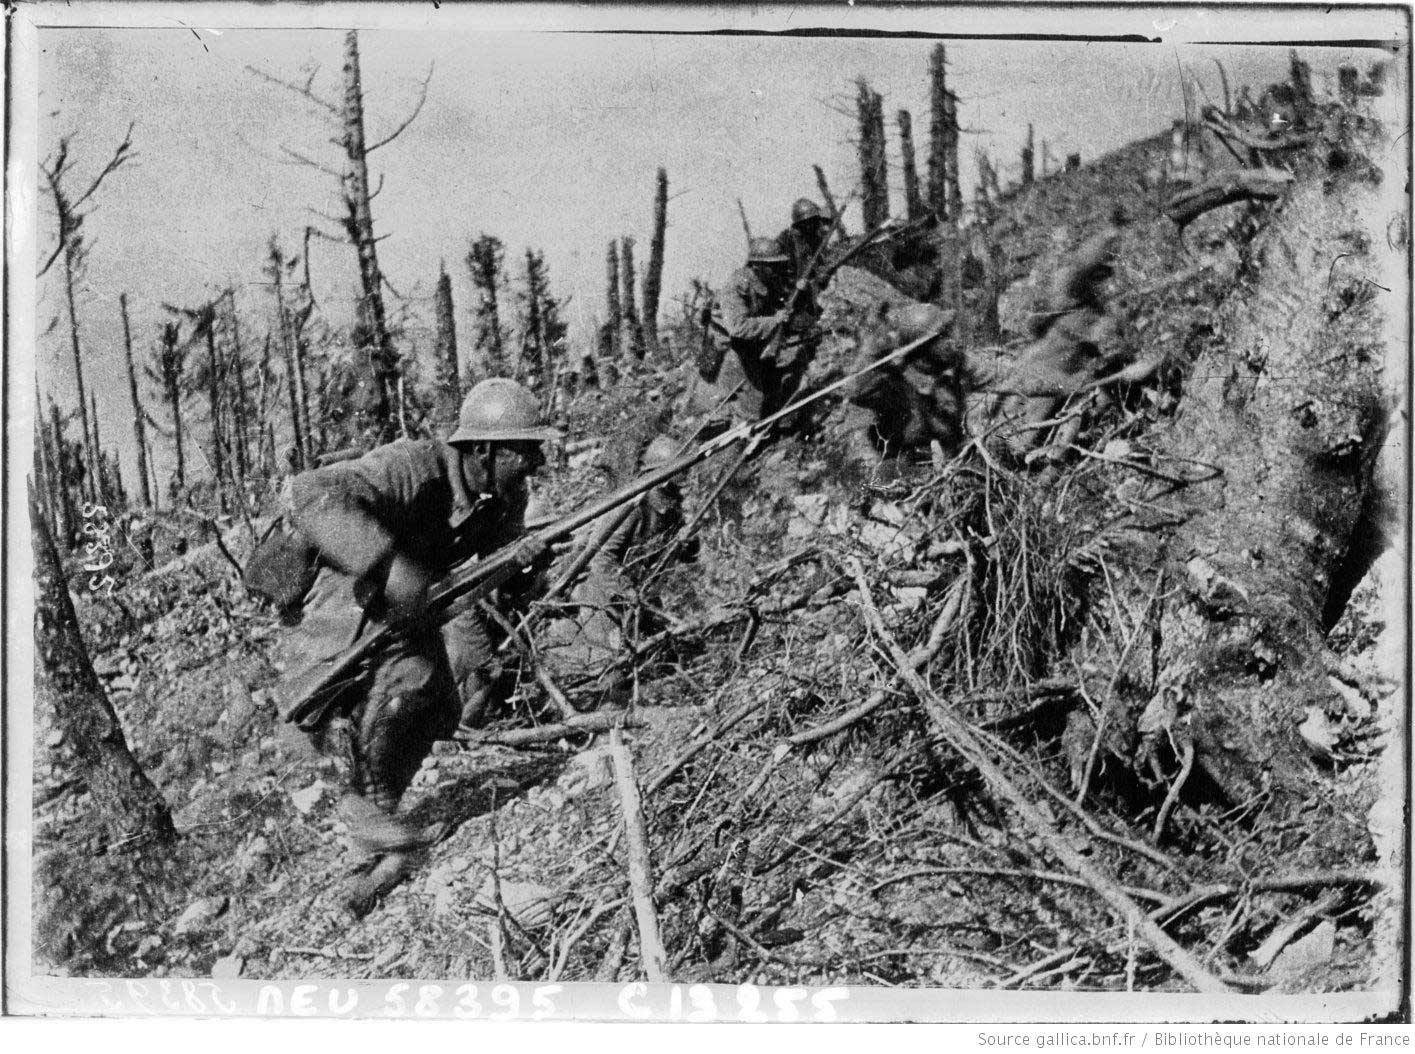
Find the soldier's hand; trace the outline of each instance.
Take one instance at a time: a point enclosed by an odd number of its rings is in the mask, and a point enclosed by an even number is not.
[[[388,573],[383,588],[383,594],[388,616],[391,621],[414,621],[426,611],[431,580],[426,570],[410,559],[401,555],[395,555],[389,565]]]

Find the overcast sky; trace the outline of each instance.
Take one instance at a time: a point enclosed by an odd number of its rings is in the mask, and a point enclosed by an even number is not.
[[[545,250],[555,294],[569,298],[572,339],[583,340],[603,307],[605,246],[613,236],[633,234],[646,261],[655,169],[665,165],[671,186],[664,301],[681,293],[695,274],[717,283],[741,261],[744,245],[735,200],[741,197],[755,229],[774,234],[796,196],[816,194],[811,164],[820,163],[841,198],[856,182],[849,108],[855,77],[864,75],[886,100],[895,202],[900,196],[895,111],[912,111],[922,170],[929,121],[926,101],[929,40],[802,39],[366,30],[360,38],[369,139],[379,139],[408,113],[430,68],[428,103],[404,135],[372,157],[373,181],[385,180],[373,209],[381,262],[390,282],[422,311],[442,260],[452,276],[462,348],[470,345],[472,298],[464,261],[469,242],[482,230],[503,238],[513,265],[527,245]],[[50,29],[40,31],[40,156],[68,134],[80,184],[106,160],[131,120],[137,160],[105,182],[84,231],[93,248],[80,298],[88,384],[97,391],[104,437],[123,440],[125,479],[132,480],[131,413],[124,376],[117,297],[128,292],[139,352],[151,348],[163,301],[192,305],[233,284],[247,321],[267,318],[271,300],[260,273],[266,242],[275,233],[293,250],[306,223],[322,223],[310,209],[338,212],[335,180],[283,158],[282,145],[338,166],[329,114],[246,71],[248,65],[301,82],[316,65],[315,91],[337,99],[343,33],[328,30]],[[1058,158],[1075,151],[1087,159],[1164,128],[1182,111],[1181,65],[1217,93],[1220,56],[1233,83],[1260,85],[1285,74],[1288,48],[964,41],[948,44],[951,84],[962,98],[964,180],[971,186],[974,147],[988,150],[1010,176],[1029,121]],[[357,277],[350,247],[318,242],[312,254],[317,295],[331,315],[348,309]],[[72,403],[73,380],[64,325],[40,337],[40,384]],[[1364,67],[1379,55],[1345,49],[1305,49],[1319,75],[1353,59]],[[39,327],[42,331],[62,304],[57,268],[40,284]],[[40,209],[40,253],[52,246],[53,212]]]

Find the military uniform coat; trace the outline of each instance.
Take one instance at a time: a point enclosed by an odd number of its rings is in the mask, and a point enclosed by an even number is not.
[[[414,561],[433,582],[468,558],[487,555],[518,537],[524,528],[524,497],[508,501],[469,491],[460,471],[458,451],[441,440],[391,442],[355,460],[337,463],[300,474],[290,482],[288,501],[291,521],[319,551],[319,571],[306,597],[300,621],[285,641],[287,699],[297,698],[324,677],[332,661],[382,622],[381,585],[394,554]],[[355,706],[371,693],[406,696],[435,711],[438,724],[456,720],[454,684],[491,657],[485,627],[474,613],[460,617],[441,630],[433,623],[403,628],[393,645],[347,681],[322,689],[323,702]]]

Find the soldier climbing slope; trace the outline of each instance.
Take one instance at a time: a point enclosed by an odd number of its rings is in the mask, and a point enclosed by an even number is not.
[[[1114,271],[1115,251],[1124,217],[1116,215],[1106,227],[1086,240],[1054,275],[1048,309],[1034,318],[1032,329],[1035,340],[1022,351],[1005,385],[1008,390],[994,407],[993,414],[1013,456],[1023,458],[1043,441],[1044,423],[1052,420],[1070,397],[1092,381],[1112,371],[1120,352],[1115,318],[1107,312],[1104,288]],[[1049,449],[1064,449],[1067,434],[1074,434],[1080,421],[1063,422]]]
[[[356,842],[376,859],[375,867],[351,887],[347,906],[360,915],[407,870],[408,853],[436,838],[440,832],[411,830],[397,815],[399,800],[436,740],[450,737],[460,721],[473,721],[488,692],[491,649],[480,613],[472,610],[441,629],[426,611],[429,586],[457,564],[504,547],[523,533],[528,478],[545,463],[542,444],[559,436],[541,422],[538,400],[510,379],[491,379],[475,386],[463,403],[458,428],[448,440],[397,441],[358,458],[307,471],[291,480],[289,518],[314,554],[315,575],[303,598],[296,627],[288,637],[287,698],[301,699],[303,686],[319,684],[333,658],[381,625],[393,630],[393,641],[359,675],[324,688],[323,713],[338,715],[314,729],[318,741],[348,763],[351,792],[341,804]],[[524,593],[532,576],[526,573],[507,590]],[[527,565],[547,554],[523,553]]]
[[[590,561],[584,579],[574,587],[564,616],[549,624],[539,644],[538,655],[553,676],[575,673],[589,678],[590,693],[600,704],[621,701],[629,682],[625,673],[605,669],[606,665],[621,657],[626,639],[656,632],[660,620],[643,608],[654,599],[649,577],[684,523],[682,494],[676,482],[668,481],[648,492],[616,525]],[[642,470],[647,473],[672,461],[677,454],[677,444],[662,434],[649,443],[642,457]],[[696,557],[697,540],[686,541],[673,556],[688,562]],[[588,527],[586,543],[592,545],[598,522]]]
[[[859,349],[848,371],[856,376],[843,388],[848,401],[845,418],[849,458],[870,467],[887,458],[900,465],[928,458],[935,442],[944,456],[952,456],[960,447],[965,403],[963,354],[944,338],[954,313],[934,306],[921,304],[890,310],[886,304],[882,316],[862,329]],[[903,358],[866,373],[858,372],[904,345],[931,334],[940,334]]]
[[[814,353],[819,308],[810,295],[795,296],[790,257],[775,238],[753,238],[750,244],[746,266],[733,273],[721,298],[721,337],[714,363],[699,363],[703,383],[695,400],[698,410],[711,412],[719,430],[724,422],[762,419],[786,405],[797,390]]]

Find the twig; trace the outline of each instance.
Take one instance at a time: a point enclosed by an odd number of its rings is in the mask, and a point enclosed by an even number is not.
[[[630,933],[631,923],[628,910],[621,910],[621,921],[595,974],[595,981],[610,982],[616,981],[627,949]]]
[[[955,580],[933,625],[926,643],[910,654],[912,669],[922,670],[940,651],[962,608],[962,599],[966,592],[970,573],[965,572]],[[805,746],[842,731],[877,710],[889,698],[889,686],[876,691],[863,702],[833,720],[791,736],[787,741],[793,746]]]
[[[924,868],[888,878],[867,889],[867,895],[873,895],[891,885],[923,877],[962,874],[995,877],[1015,877],[1081,887],[1088,886],[1085,880],[1061,873],[1014,868],[999,868],[975,866],[949,866]],[[1151,890],[1134,887],[1126,887],[1125,892],[1134,899],[1145,900],[1162,905],[1172,900],[1168,895]]]
[[[574,734],[598,733],[626,727],[632,728],[641,727],[642,723],[629,720],[622,712],[611,713],[579,714],[558,723],[544,725],[526,729],[509,729],[502,731],[485,731],[469,734],[464,738],[458,737],[456,741],[470,747],[484,745],[495,745],[516,747],[555,741]]]
[[[365,155],[372,153],[376,150],[390,143],[407,128],[418,115],[426,102],[429,85],[433,70],[431,63],[428,72],[421,86],[419,98],[411,114],[390,134],[372,145],[365,147]]]
[[[303,87],[287,82],[251,65],[247,65],[246,69],[253,74],[271,83],[285,88],[301,96],[332,113],[336,115],[340,113],[339,107],[315,95],[311,89],[314,73],[311,73],[310,78]]]
[[[1152,836],[1154,843],[1158,845],[1161,840],[1165,826],[1182,790],[1192,771],[1195,760],[1195,748],[1191,738],[1185,735],[1183,748],[1181,769],[1169,789],[1156,818]]]
[[[373,960],[375,956],[371,953],[335,952],[313,947],[297,946],[285,946],[280,950],[289,955],[313,956],[337,960],[353,960],[368,961]]]
[[[547,976],[547,981],[555,981],[561,976],[567,964],[570,953],[576,944],[588,934],[598,920],[604,915],[621,907],[626,903],[626,899],[622,897],[597,906],[591,912],[583,924],[565,939],[559,956]]]
[[[1145,610],[1121,652],[1107,691],[1107,699],[1113,698],[1126,665],[1141,634],[1149,624],[1154,605],[1162,588],[1164,573],[1162,568],[1156,575],[1155,583]],[[1083,804],[1091,782],[1101,749],[1106,720],[1104,700],[1097,719],[1097,728],[1091,749],[1088,756],[1080,787],[1077,791],[1075,803],[1078,807]],[[1078,670],[1078,684],[1084,685]]]
[[[647,835],[638,789],[635,782],[632,759],[619,733],[616,729],[610,735],[609,749],[625,824],[629,880],[639,936],[641,962],[646,979],[651,982],[666,982],[666,956],[659,934],[657,917],[652,899],[652,867]]]
[[[925,703],[932,721],[949,743],[1016,809],[1026,823],[1064,865],[1081,877],[1124,919],[1133,919],[1138,934],[1153,951],[1200,992],[1225,995],[1233,990],[1203,967],[1198,960],[1159,927],[1112,878],[1102,872],[1064,838],[984,750],[973,730],[952,714],[933,690],[909,667],[908,658],[886,626],[873,601],[868,580],[858,559],[851,558],[849,563],[868,618],[880,640],[886,644],[895,665],[916,695]]]

